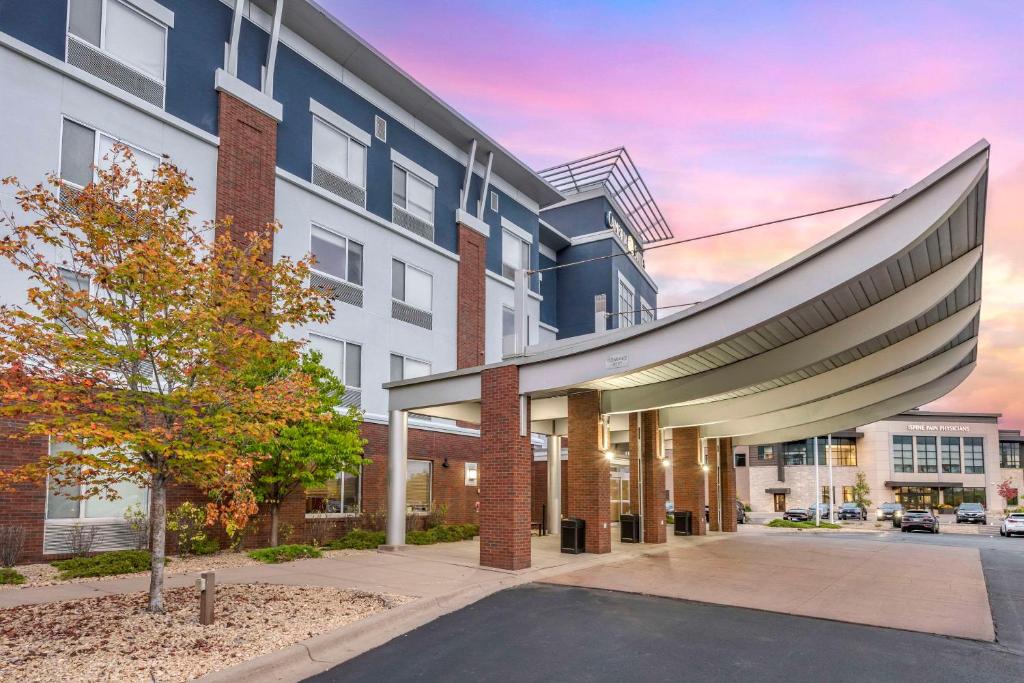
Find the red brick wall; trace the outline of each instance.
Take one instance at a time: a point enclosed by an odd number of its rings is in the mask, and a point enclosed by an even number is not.
[[[457,365],[458,369],[478,366],[485,364],[485,296],[486,239],[480,232],[459,223],[458,228],[458,245],[459,259],[457,289]]]
[[[22,527],[25,531],[25,540],[21,562],[39,560],[42,555],[46,493],[45,484],[30,483],[17,485],[13,491],[0,491],[0,525]],[[0,418],[0,470],[8,470],[37,461],[48,454],[48,439],[44,437],[20,438],[9,438],[22,433],[27,423],[23,420]]]
[[[718,490],[719,467],[718,454],[718,439],[706,439],[707,453],[707,462],[709,469],[707,476],[707,504],[709,508],[709,530],[714,531],[720,531],[718,520],[718,511],[719,507]]]
[[[600,448],[601,417],[599,391],[583,391],[568,395],[568,410],[569,456],[565,479],[568,483],[567,516],[585,520],[585,537],[586,553],[605,553],[611,551],[610,518],[610,477],[609,464]]]
[[[644,486],[642,505],[644,536],[644,543],[666,543],[664,494],[665,490],[665,470],[657,455],[659,418],[656,410],[642,412],[639,419],[643,427],[641,449]]]
[[[520,436],[519,366],[507,365],[484,370],[481,379],[481,470],[480,565],[514,570],[529,567],[531,559],[530,526],[532,451],[529,435]]]
[[[672,453],[672,465],[674,510],[691,512],[693,520],[693,534],[698,535],[706,535],[706,526],[704,513],[705,499],[704,476],[700,462],[700,435],[699,428],[673,428],[672,433],[673,448]]]
[[[219,131],[220,142],[218,154],[216,216],[219,221],[233,216],[233,223],[230,232],[233,241],[240,243],[246,232],[262,232],[274,219],[277,122],[260,111],[224,92],[219,92]]]
[[[722,514],[722,531],[731,532],[737,531],[737,514],[735,502],[737,497],[736,486],[736,479],[735,458],[733,454],[732,438],[724,438],[720,440],[721,463],[721,483],[723,507]]]
[[[628,417],[629,433],[629,467],[630,473],[629,486],[630,504],[631,512],[635,514],[642,514],[642,507],[639,495],[639,478],[637,474],[641,469],[640,456],[640,446],[638,441],[639,429],[639,415],[631,412]]]

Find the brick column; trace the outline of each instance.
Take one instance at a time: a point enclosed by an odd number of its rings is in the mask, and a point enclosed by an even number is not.
[[[609,463],[601,450],[601,430],[600,395],[598,391],[592,390],[568,395],[568,431],[569,437],[567,471],[568,494],[567,516],[584,519],[586,553],[608,553],[611,549],[610,510],[610,476]]]
[[[45,480],[17,484],[10,490],[0,493],[0,524],[23,528],[26,537],[18,562],[42,561],[45,510],[47,493]],[[0,421],[0,439],[4,443],[0,453],[0,470],[10,470],[42,460],[48,453],[49,442],[46,436],[22,437],[29,424],[28,420],[4,417]]]
[[[704,474],[700,463],[700,435],[699,428],[688,427],[684,428],[673,428],[672,433],[673,448],[672,457],[674,510],[679,511],[689,511],[693,515],[693,535],[706,535],[706,526],[704,514],[705,496]]]
[[[658,412],[654,410],[642,412],[639,418],[642,426],[641,445],[641,464],[643,475],[642,513],[645,543],[666,543],[666,535],[664,495],[665,489],[665,470],[658,457],[658,429],[659,425]]]
[[[635,514],[642,514],[642,504],[639,493],[639,473],[641,469],[640,454],[640,447],[638,439],[639,414],[631,412],[628,416],[629,436],[629,478],[630,511]]]
[[[709,531],[720,531],[718,519],[719,498],[718,493],[719,461],[718,463],[718,443],[717,439],[706,439],[707,453],[707,462],[709,469],[707,476],[707,504],[709,508],[708,527]]]
[[[721,464],[722,516],[722,532],[737,532],[737,514],[735,501],[737,497],[735,458],[733,451],[732,439],[728,437],[721,439],[719,446],[721,455]]]
[[[509,365],[484,370],[481,377],[481,391],[480,542],[480,565],[515,570],[529,567],[531,559],[530,521],[532,452],[529,435],[520,436],[519,366]]]
[[[477,366],[485,364],[485,300],[486,238],[478,231],[460,223],[458,227],[458,247],[459,259],[457,283],[457,365],[459,369]]]
[[[229,233],[234,244],[243,244],[245,233],[252,232],[269,235],[268,225],[275,220],[275,183],[277,122],[269,116],[222,90],[219,96],[218,132],[220,141],[218,152],[216,193],[216,219],[221,220],[233,218]],[[265,255],[268,260],[272,258],[272,250]]]

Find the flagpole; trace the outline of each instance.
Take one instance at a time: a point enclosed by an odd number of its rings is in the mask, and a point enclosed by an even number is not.
[[[815,490],[816,494],[815,499],[815,527],[820,526],[820,513],[821,493],[819,467],[819,460],[818,437],[814,436],[814,451],[815,481]]]
[[[832,436],[830,432],[827,437],[827,443],[826,454],[828,467],[829,487],[829,522],[835,523],[834,501],[835,493],[833,481],[832,445]]]

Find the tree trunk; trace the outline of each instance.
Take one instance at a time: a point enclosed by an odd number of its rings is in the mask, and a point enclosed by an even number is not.
[[[151,575],[148,610],[153,613],[164,613],[163,591],[166,548],[166,493],[167,481],[165,475],[153,474],[151,481],[151,492],[150,516],[151,528]]]
[[[280,503],[271,503],[270,508],[271,517],[270,540],[270,547],[277,547],[279,542],[278,538],[279,532],[279,513]]]

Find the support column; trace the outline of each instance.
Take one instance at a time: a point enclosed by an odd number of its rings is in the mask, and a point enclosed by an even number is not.
[[[387,506],[386,529],[386,548],[393,549],[405,545],[406,523],[406,478],[408,431],[408,413],[400,410],[391,410],[389,417],[389,427],[387,473]]]
[[[693,427],[673,428],[672,433],[673,449],[672,458],[674,510],[679,511],[688,511],[693,515],[693,535],[706,535],[706,526],[704,514],[705,500],[705,483],[704,474],[701,464],[701,445],[699,428]]]
[[[550,435],[547,441],[548,458],[547,465],[546,516],[546,525],[549,533],[560,534],[561,512],[561,437],[557,435]]]
[[[481,461],[480,488],[481,494],[480,527],[480,565],[515,571],[529,567],[531,562],[530,524],[531,520],[531,474],[533,458],[529,435],[529,403],[519,392],[519,368],[512,364],[483,370],[481,377]]]
[[[485,364],[485,308],[486,286],[485,279],[486,237],[473,227],[458,223],[458,247],[459,259],[457,282],[457,338],[456,343],[457,365],[459,369],[478,366]]]
[[[630,511],[635,514],[642,514],[642,503],[640,499],[639,484],[641,465],[640,457],[641,449],[639,441],[639,414],[631,412],[628,416],[629,446],[629,483]]]
[[[610,475],[609,462],[602,451],[603,435],[600,408],[600,393],[595,390],[573,393],[568,396],[568,417],[569,457],[567,465],[568,493],[568,515],[585,520],[585,547],[587,553],[608,553],[611,549],[610,510]]]
[[[733,451],[732,437],[727,437],[720,440],[720,460],[722,508],[722,532],[737,532],[737,521],[736,498],[737,500],[735,457]]]
[[[709,509],[708,530],[713,531],[721,531],[719,518],[721,500],[719,488],[720,468],[718,439],[712,438],[705,441],[707,450],[707,464],[709,468],[707,472],[707,504]]]
[[[665,472],[660,460],[658,450],[659,413],[655,409],[639,414],[640,431],[639,438],[641,464],[643,476],[643,488],[641,506],[645,543],[666,543],[666,535],[664,495],[665,489]]]

